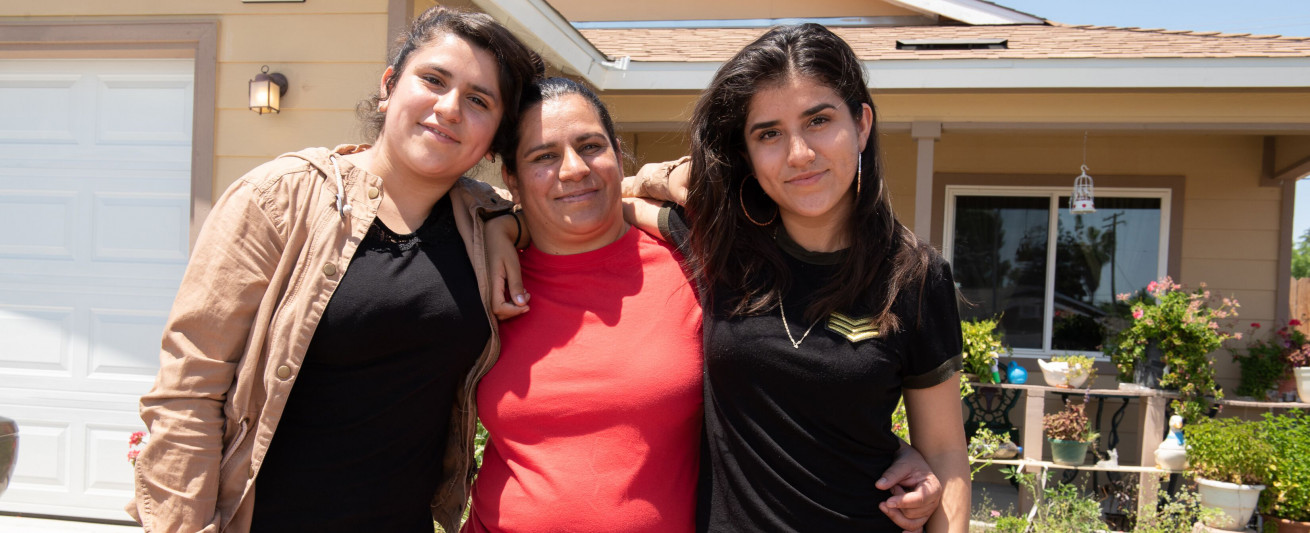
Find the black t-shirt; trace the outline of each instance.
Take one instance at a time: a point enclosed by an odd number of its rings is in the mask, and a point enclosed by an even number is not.
[[[431,533],[433,526],[430,504],[442,474],[442,463],[455,392],[482,351],[491,333],[473,269],[455,225],[451,202],[446,195],[415,234],[397,235],[376,220],[362,241],[319,323],[256,481],[253,531],[374,531]]]
[[[926,388],[941,383],[961,368],[961,338],[955,287],[947,263],[936,255],[922,286],[904,288],[892,308],[901,322],[901,331],[854,342],[828,327],[828,316],[814,323],[802,317],[815,292],[831,279],[846,252],[816,253],[803,250],[779,230],[777,241],[794,284],[783,299],[790,339],[778,309],[762,315],[728,318],[728,302],[737,294],[727,287],[714,287],[712,309],[705,313],[705,436],[698,510],[699,531],[901,531],[876,505],[890,496],[873,485],[891,463],[900,442],[891,430],[891,417],[903,388]],[[674,215],[667,226],[678,241],[682,222]],[[872,314],[851,312],[855,319]]]

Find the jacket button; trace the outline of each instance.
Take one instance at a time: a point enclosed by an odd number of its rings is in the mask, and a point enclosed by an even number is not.
[[[276,371],[277,376],[281,379],[288,379],[291,375],[291,369],[287,366],[283,365],[278,367]]]
[[[376,199],[380,194],[380,190],[375,187],[369,187],[367,190],[367,195],[369,199]]]
[[[328,263],[323,266],[323,271],[325,275],[330,276],[334,276],[337,272],[337,266],[333,263]]]

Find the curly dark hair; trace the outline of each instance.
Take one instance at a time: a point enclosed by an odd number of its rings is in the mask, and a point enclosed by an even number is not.
[[[865,104],[874,109],[861,62],[847,43],[822,25],[810,23],[774,27],[739,52],[721,67],[696,105],[692,118],[691,177],[687,205],[690,232],[688,260],[694,275],[706,282],[707,293],[720,283],[740,294],[728,311],[732,316],[760,314],[774,309],[792,283],[779,248],[773,242],[777,221],[764,228],[752,223],[743,212],[740,189],[752,173],[743,133],[750,103],[755,93],[793,77],[805,77],[829,87],[840,96],[858,123]],[[921,285],[936,252],[896,219],[884,180],[876,131],[876,110],[871,134],[859,158],[862,169],[856,203],[846,226],[850,249],[836,277],[821,289],[805,312],[807,322],[837,311],[873,313],[875,324],[884,331],[897,331],[901,326],[890,308],[902,289]]]
[[[502,117],[491,145],[492,150],[499,153],[510,141],[517,128],[520,103],[526,87],[545,73],[544,63],[538,54],[527,47],[507,29],[487,14],[437,6],[426,10],[415,19],[407,30],[397,36],[389,64],[391,75],[384,80],[385,92],[376,93],[356,106],[364,125],[366,137],[375,142],[385,123],[385,114],[378,110],[378,104],[387,98],[414,51],[444,35],[454,35],[490,53],[498,64],[498,86],[504,106]]]

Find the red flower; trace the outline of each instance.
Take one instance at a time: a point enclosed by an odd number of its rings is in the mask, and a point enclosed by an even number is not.
[[[1303,325],[1300,321],[1296,319],[1293,319],[1288,322],[1289,327],[1290,326],[1294,326],[1292,327]]]
[[[1253,322],[1252,324],[1251,322],[1251,327],[1255,329],[1259,329],[1260,328],[1260,324],[1258,323]]]

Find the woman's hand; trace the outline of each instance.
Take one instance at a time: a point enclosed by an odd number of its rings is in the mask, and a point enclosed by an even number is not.
[[[526,242],[522,224],[517,212],[487,220],[484,228],[488,265],[488,276],[491,287],[490,300],[492,304],[492,311],[499,320],[506,320],[527,312],[529,296],[523,287],[517,245],[519,241]]]
[[[959,407],[960,372],[956,372],[952,377],[941,383],[925,389],[904,389],[904,396],[911,438],[914,448],[921,453],[941,482],[943,489],[940,506],[930,519],[927,529],[930,533],[963,533],[968,530],[971,492],[970,471],[967,456],[967,439],[964,434],[962,413]]]
[[[879,508],[895,523],[909,533],[921,530],[938,507],[942,496],[942,485],[920,453],[903,441],[900,450],[896,453],[894,462],[877,482],[876,487],[881,490],[891,490],[892,497],[879,504]]]
[[[676,160],[659,163],[644,164],[635,176],[624,178],[622,185],[622,195],[627,198],[647,198],[664,201],[671,201],[685,207],[688,192],[690,163],[688,155]]]

